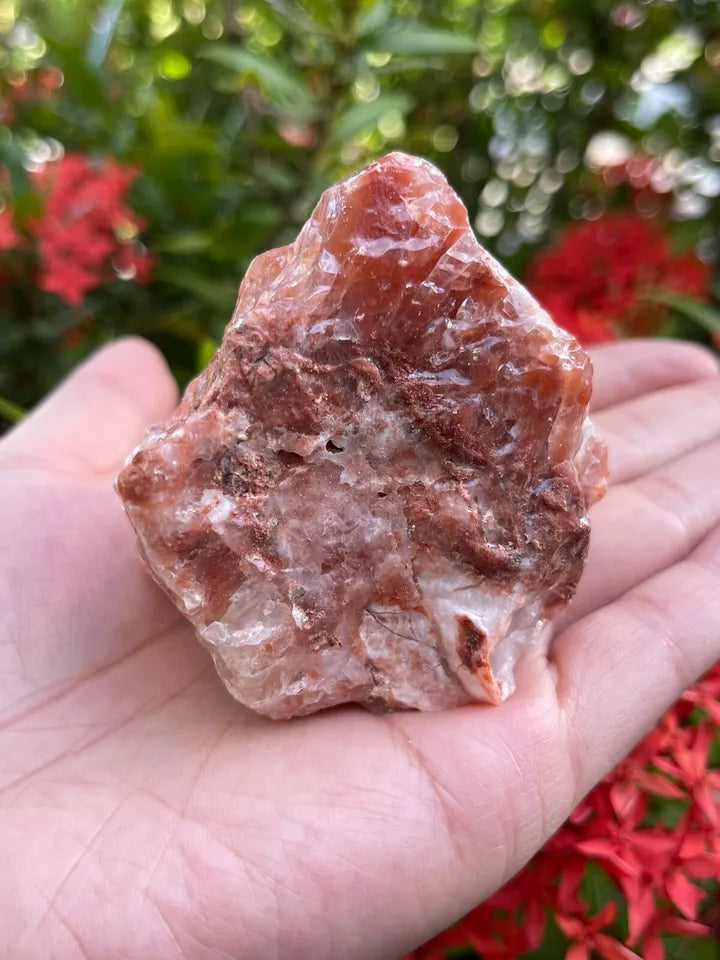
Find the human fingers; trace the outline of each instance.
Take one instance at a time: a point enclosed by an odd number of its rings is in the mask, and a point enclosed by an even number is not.
[[[624,483],[711,440],[720,435],[720,376],[704,377],[686,385],[672,387],[646,394],[629,401],[607,408],[595,416],[595,425],[608,444],[609,456],[609,478],[611,484]]]
[[[82,364],[0,443],[0,460],[23,464],[32,463],[85,475],[109,475],[117,470],[132,447],[138,442],[147,426],[170,413],[177,399],[177,388],[159,351],[147,341],[133,337],[120,340],[98,351]]]
[[[49,695],[66,688],[167,629],[178,615],[140,567],[135,542],[110,478],[151,421],[169,412],[174,398],[174,384],[156,349],[140,340],[125,340],[96,354],[60,386],[25,422],[0,443],[0,521],[6,549],[0,552],[0,597],[2,601],[2,639],[0,643],[0,719],[31,709]]]
[[[596,780],[621,759],[688,686],[720,657],[720,529],[716,528],[686,558],[641,583],[616,600],[573,624],[552,643],[552,658],[558,670],[558,699],[567,724],[568,744],[577,774],[579,796],[588,790]]]
[[[639,338],[595,347],[590,352],[595,372],[591,409],[595,412],[648,393],[711,376],[718,373],[718,362],[714,355],[703,347],[693,344],[669,340]]]
[[[632,482],[611,487],[605,499],[592,509],[592,531],[589,556],[576,596],[557,624],[562,629],[594,610],[618,598],[629,589],[680,560],[720,522],[720,485],[716,482],[720,461],[720,440],[715,440]]]

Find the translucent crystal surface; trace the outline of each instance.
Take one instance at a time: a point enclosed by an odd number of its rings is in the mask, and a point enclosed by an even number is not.
[[[151,429],[118,478],[118,488],[152,574],[193,624],[233,696],[259,712],[281,719],[352,700],[373,708],[443,709],[475,700],[502,701],[513,689],[513,667],[521,646],[537,637],[545,621],[571,598],[582,569],[589,539],[588,505],[605,490],[605,452],[587,417],[592,371],[585,352],[475,240],[462,204],[439,171],[423,160],[395,153],[328,189],[293,245],[259,255],[247,272],[220,348],[167,423]]]

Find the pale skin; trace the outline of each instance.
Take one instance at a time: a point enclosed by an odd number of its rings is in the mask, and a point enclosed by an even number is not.
[[[440,714],[372,715],[351,706],[293,722],[275,722],[251,715],[228,696],[188,626],[140,566],[132,534],[111,480],[147,425],[166,416],[176,400],[174,384],[154,347],[129,339],[106,349],[83,366],[0,445],[1,608],[0,658],[0,957],[15,960],[218,960],[224,958],[275,960],[392,960],[439,931],[499,887],[543,844],[595,782],[620,760],[687,686],[720,656],[720,378],[715,360],[701,348],[658,341],[612,345],[594,351],[596,423],[609,442],[613,486],[594,509],[591,554],[576,599],[540,645],[522,657],[516,694],[500,707],[472,706]]]

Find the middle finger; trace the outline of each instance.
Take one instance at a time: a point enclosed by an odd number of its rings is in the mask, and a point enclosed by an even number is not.
[[[589,556],[577,593],[571,605],[558,620],[557,629],[563,629],[583,616],[614,600],[636,585],[670,565],[681,561],[720,521],[720,485],[717,481],[720,464],[720,440],[715,440],[632,482],[611,487],[605,498],[591,510],[592,532]]]
[[[611,484],[625,483],[720,436],[720,376],[710,376],[689,384],[660,390],[609,408],[595,415],[594,420],[599,432],[608,443],[610,472],[609,479]]]

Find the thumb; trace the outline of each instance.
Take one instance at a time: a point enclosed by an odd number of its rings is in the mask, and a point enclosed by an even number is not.
[[[138,443],[148,425],[168,415],[177,400],[177,387],[160,352],[147,341],[130,336],[102,348],[82,364],[25,419],[0,442],[0,461],[36,463],[44,467],[84,474],[110,475],[118,469],[133,446]]]

